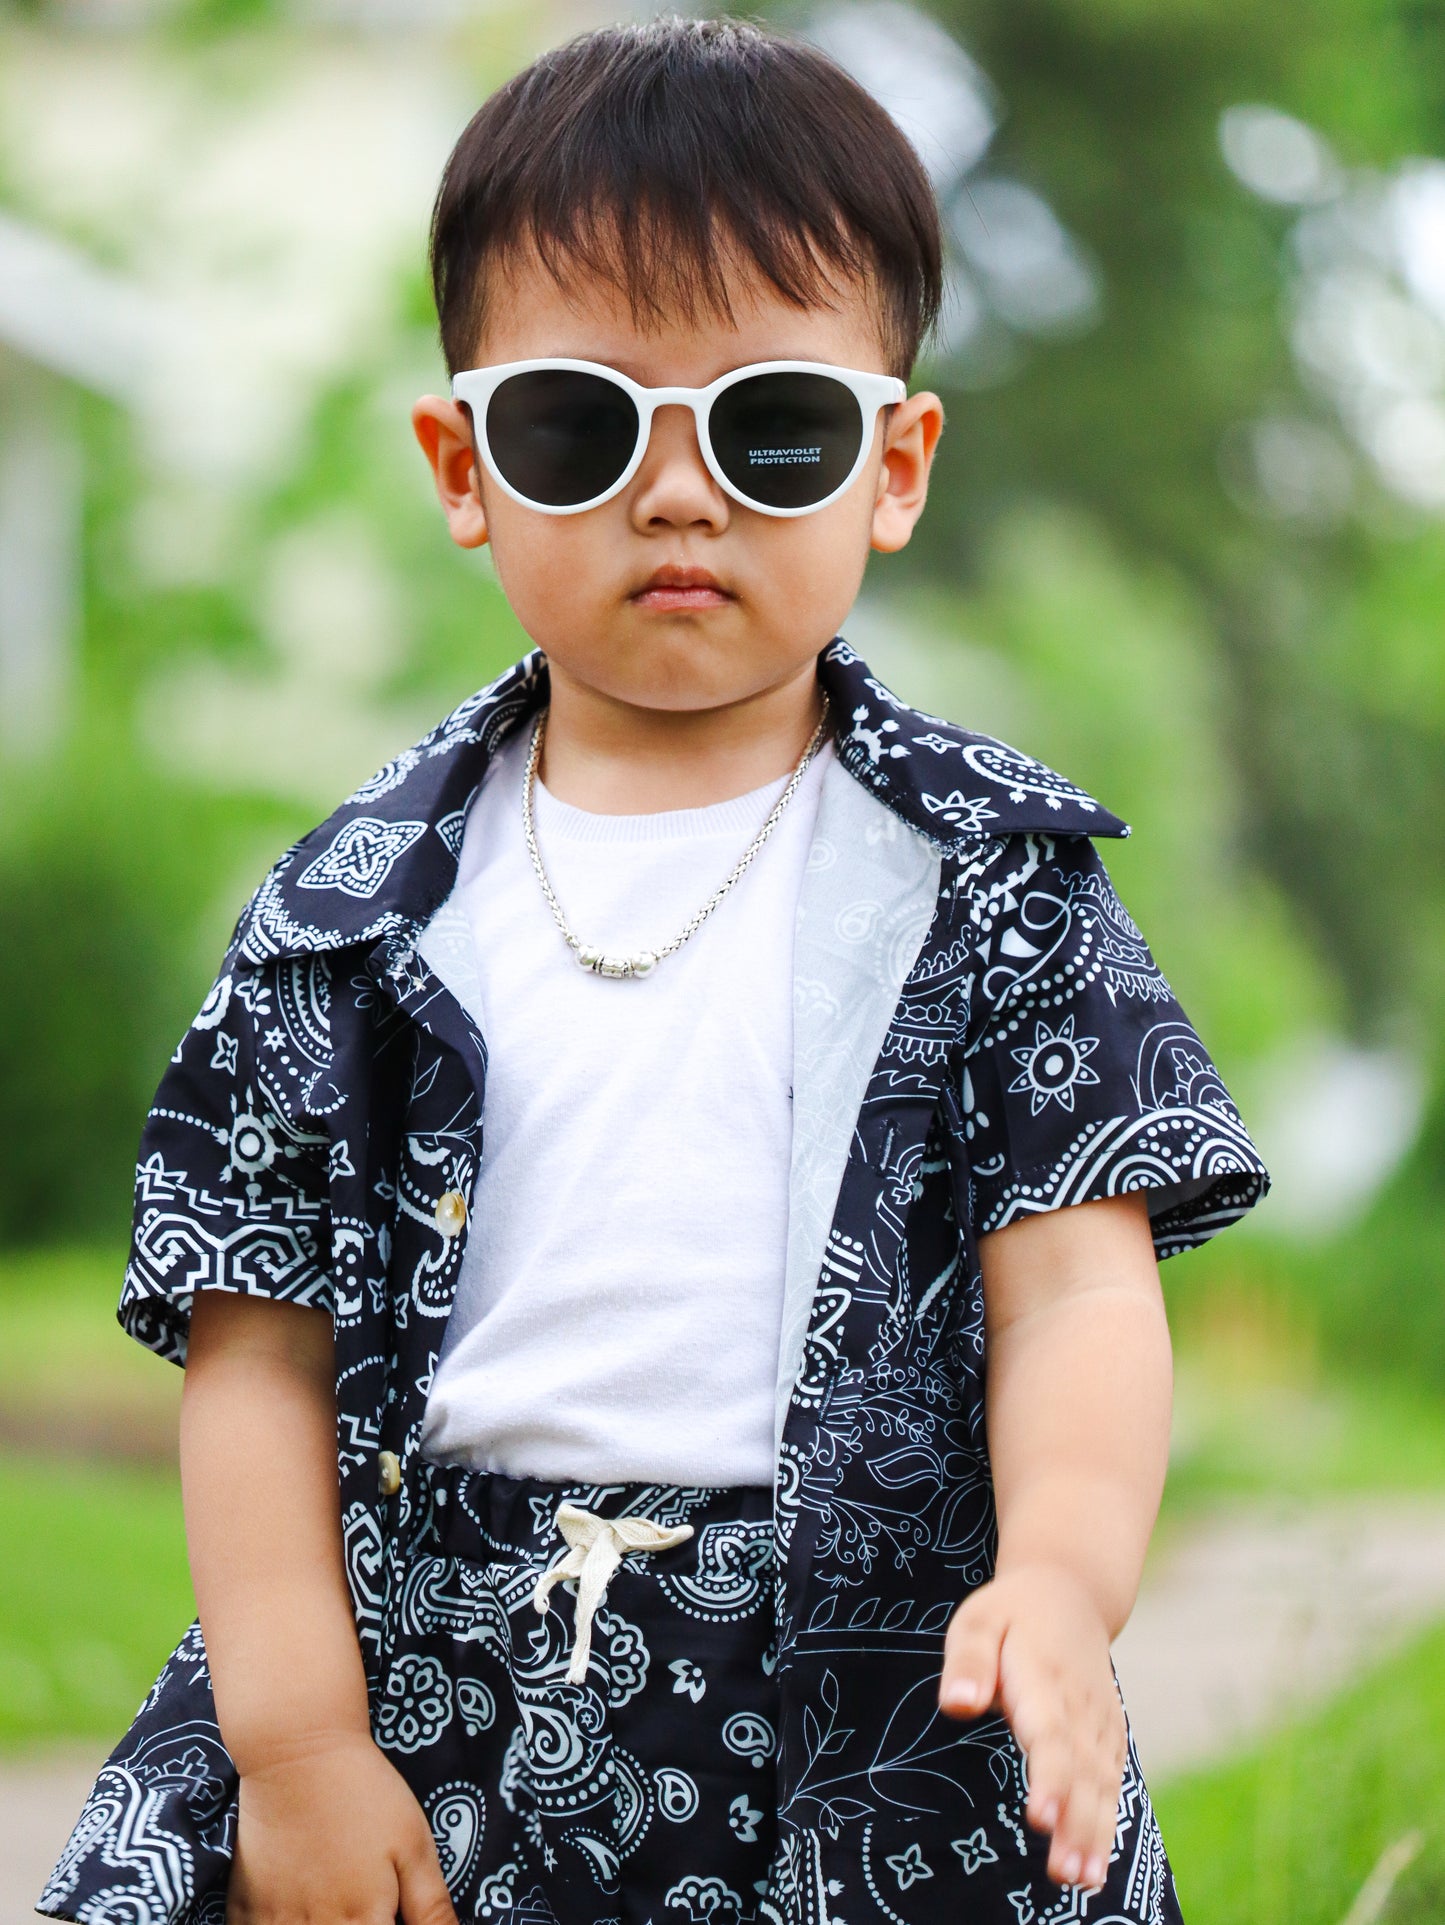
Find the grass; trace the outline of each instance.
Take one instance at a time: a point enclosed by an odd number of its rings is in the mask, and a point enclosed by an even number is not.
[[[1154,1797],[1186,1919],[1196,1925],[1339,1925],[1385,1849],[1413,1829],[1423,1833],[1423,1847],[1401,1877],[1380,1920],[1391,1925],[1438,1925],[1445,1916],[1445,1626],[1437,1627],[1327,1706],[1279,1731],[1247,1756],[1154,1787]]]
[[[69,1359],[90,1376],[105,1374],[127,1382],[139,1375],[151,1376],[151,1364],[139,1346],[123,1332],[115,1317],[125,1264],[125,1250],[112,1245],[61,1246],[0,1252],[0,1389],[7,1394],[33,1388],[38,1391],[53,1389],[55,1375]]]
[[[1169,1471],[1159,1527],[1172,1531],[1202,1510],[1230,1500],[1267,1496],[1303,1502],[1378,1492],[1445,1492],[1445,1397],[1408,1374],[1372,1371],[1346,1377],[1334,1366],[1320,1326],[1297,1300],[1273,1292],[1247,1272],[1220,1270],[1208,1278],[1197,1268],[1187,1289],[1170,1294],[1170,1313],[1175,1343],[1175,1395]]]
[[[69,1447],[97,1454],[173,1456],[182,1373],[126,1335],[115,1317],[125,1263],[123,1248],[81,1245],[0,1255],[0,1418],[9,1437],[30,1438],[53,1451]]]
[[[164,1470],[86,1465],[10,1450],[0,1488],[0,1542],[20,1550],[0,1560],[0,1745],[11,1747],[42,1738],[120,1738],[170,1650],[196,1613],[186,1557],[178,1475]]]
[[[168,1653],[194,1616],[175,1451],[175,1427],[182,1373],[127,1337],[114,1318],[125,1252],[84,1246],[10,1254],[0,1260],[0,1415],[6,1435],[6,1473],[0,1480],[0,1540],[10,1551],[0,1562],[0,1746],[11,1748],[45,1737],[118,1741]],[[114,1461],[82,1453],[100,1443],[151,1452],[157,1461]]]

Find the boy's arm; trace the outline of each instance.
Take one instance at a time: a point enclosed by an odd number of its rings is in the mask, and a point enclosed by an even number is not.
[[[190,1565],[219,1717],[228,1750],[241,1775],[338,1735],[370,1735],[365,1677],[344,1570],[336,1472],[332,1317],[325,1311],[217,1290],[200,1290],[194,1299],[180,1416],[181,1478]]]
[[[978,1239],[984,1282],[987,1370],[986,1411],[999,1529],[995,1577],[966,1600],[949,1625],[940,1691],[941,1708],[961,1717],[1000,1707],[1029,1759],[1029,1820],[1053,1834],[1048,1871],[1057,1881],[1101,1884],[1113,1840],[1125,1749],[1124,1720],[1108,1652],[1133,1604],[1167,1466],[1172,1374],[1169,1337],[1148,1215],[1141,1193],[1043,1211]]]
[[[221,1733],[241,1780],[238,1837],[228,1897],[228,1921],[349,1918],[365,1925],[456,1925],[429,1825],[409,1786],[371,1739],[366,1681],[345,1572],[337,1486],[333,1335],[329,1312],[223,1290],[200,1290],[192,1306],[180,1425],[181,1477],[190,1564]]]

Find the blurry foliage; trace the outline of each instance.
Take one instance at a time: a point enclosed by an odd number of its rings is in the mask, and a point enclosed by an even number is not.
[[[1204,1251],[1174,1279],[1175,1263],[1165,1266],[1176,1361],[1169,1470],[1160,1521],[1166,1533],[1224,1500],[1253,1496],[1307,1503],[1343,1493],[1438,1492],[1445,1488],[1445,1408],[1436,1383],[1399,1372],[1397,1357],[1373,1353],[1371,1370],[1345,1377],[1331,1367],[1330,1350],[1341,1348],[1336,1330],[1323,1328],[1319,1298],[1280,1292],[1275,1262],[1264,1261],[1258,1243],[1230,1252],[1223,1242]]]
[[[1216,1925],[1339,1925],[1381,1856],[1409,1831],[1423,1831],[1425,1846],[1401,1878],[1381,1918],[1393,1925],[1437,1925],[1445,1859],[1445,1629],[1437,1628],[1322,1711],[1291,1724],[1241,1760],[1186,1775],[1156,1788],[1154,1798],[1185,1916]]]
[[[173,1470],[74,1464],[10,1446],[9,1473],[0,1483],[0,1527],[8,1544],[25,1546],[24,1556],[0,1558],[0,1747],[56,1736],[113,1741],[135,1715],[138,1702],[196,1613],[185,1548],[179,1478]]]
[[[932,368],[950,410],[929,508],[904,566],[953,583],[975,576],[1019,503],[1061,501],[1098,522],[1131,567],[1171,573],[1194,611],[1193,625],[1220,707],[1212,733],[1228,762],[1242,855],[1292,901],[1345,992],[1344,1022],[1365,1040],[1392,1032],[1403,1005],[1434,1021],[1443,1014],[1437,957],[1445,890],[1445,837],[1419,833],[1445,812],[1445,652],[1439,647],[1445,528],[1374,503],[1364,516],[1328,528],[1247,513],[1221,483],[1221,453],[1236,426],[1302,397],[1280,324],[1282,240],[1293,211],[1253,200],[1224,167],[1215,132],[1221,111],[1237,101],[1266,100],[1319,126],[1349,163],[1390,163],[1407,154],[1445,152],[1445,18],[1408,0],[1315,0],[1282,13],[1219,1],[1082,6],[1070,0],[944,0],[934,8],[995,82],[1008,111],[989,158],[1040,190],[1103,268],[1104,320],[1078,339],[1035,347],[1013,379],[977,390],[950,384],[949,366]],[[1158,689],[1187,755],[1201,726],[1186,684]],[[1167,782],[1147,792],[1148,829],[1168,806]],[[1115,637],[1098,630],[1094,648],[1113,655]]]
[[[183,1369],[156,1370],[154,1353],[134,1341],[115,1314],[127,1252],[124,1238],[96,1244],[58,1239],[41,1250],[0,1254],[0,1407],[10,1433],[43,1436],[49,1449],[80,1454],[95,1448],[98,1440],[122,1457],[175,1467]]]
[[[1419,1135],[1407,1157],[1358,1223],[1323,1247],[1295,1253],[1280,1270],[1300,1303],[1309,1307],[1334,1344],[1337,1354],[1353,1367],[1412,1376],[1438,1394],[1445,1383],[1445,1080],[1437,1074],[1434,1097]]]
[[[0,1238],[14,1242],[121,1232],[128,1225],[139,1129],[164,1063],[204,996],[241,904],[263,871],[270,846],[287,841],[283,813],[266,802],[242,812],[228,799],[197,795],[114,753],[113,727],[95,722],[78,730],[64,756],[47,768],[45,780],[8,784],[0,793],[7,832],[0,846],[0,893],[5,905],[0,947],[0,1128],[7,1146],[0,1192]]]

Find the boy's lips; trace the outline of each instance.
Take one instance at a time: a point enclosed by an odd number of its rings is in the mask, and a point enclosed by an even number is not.
[[[643,585],[629,597],[635,606],[665,612],[677,612],[723,606],[734,598],[708,570],[697,568],[684,568],[668,565],[656,569]]]

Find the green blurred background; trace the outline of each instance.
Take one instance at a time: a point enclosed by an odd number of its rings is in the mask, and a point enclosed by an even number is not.
[[[1244,1226],[1164,1269],[1180,1365],[1177,1436],[1136,1664],[1157,1680],[1139,1740],[1192,1925],[1445,1919],[1445,969],[1445,8],[1422,0],[1305,0],[1286,10],[1215,0],[876,0],[756,14],[818,38],[892,107],[929,162],[951,236],[946,323],[916,378],[943,392],[949,416],[927,518],[907,552],[875,561],[846,633],[900,694],[1056,764],[1134,825],[1107,856],[1122,895],[1220,1065],[1275,1175],[1274,1193]],[[481,555],[450,545],[406,413],[416,394],[445,389],[425,274],[425,228],[441,162],[482,95],[546,44],[616,14],[451,0],[81,0],[0,10],[0,1437],[0,1769],[29,1770],[62,1738],[104,1757],[191,1613],[174,1453],[179,1373],[130,1344],[114,1324],[138,1135],[162,1066],[203,996],[237,913],[270,861],[374,769],[527,647]]]

